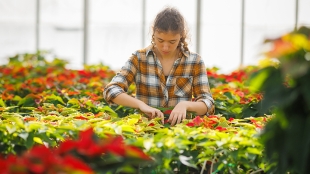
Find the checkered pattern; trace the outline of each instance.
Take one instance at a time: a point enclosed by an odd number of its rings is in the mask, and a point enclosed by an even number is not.
[[[183,51],[179,58],[175,62],[171,72],[166,81],[161,64],[153,51],[153,47],[152,45],[144,49],[137,51],[133,54],[122,68],[105,88],[104,93],[104,98],[109,104],[113,104],[112,100],[121,93],[125,93],[131,83],[136,83],[136,98],[153,107],[174,107],[179,101],[201,101],[205,103],[208,108],[208,114],[214,114],[214,102],[210,90],[204,62],[198,54]]]

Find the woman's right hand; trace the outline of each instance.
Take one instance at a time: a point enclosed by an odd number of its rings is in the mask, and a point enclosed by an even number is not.
[[[151,107],[146,104],[142,102],[141,103],[140,105],[139,103],[139,110],[146,114],[148,117],[152,119],[157,117],[161,118],[163,124],[164,122],[164,114],[158,109]]]
[[[142,112],[146,114],[149,118],[153,119],[153,118],[157,117],[161,118],[163,124],[164,122],[164,115],[160,110],[149,106],[140,100],[137,99],[131,96],[130,96],[126,93],[122,93],[120,94],[112,100],[115,103],[119,105],[125,106],[138,109]]]

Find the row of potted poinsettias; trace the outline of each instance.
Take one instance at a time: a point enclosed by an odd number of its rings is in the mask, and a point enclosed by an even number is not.
[[[10,58],[9,64],[0,66],[0,140],[1,166],[0,173],[57,173],[61,172],[102,173],[151,173],[174,173],[227,172],[244,173],[252,171],[259,171],[268,167],[263,157],[263,147],[258,136],[264,125],[271,118],[259,112],[259,104],[262,98],[261,94],[252,92],[244,81],[255,68],[239,70],[227,75],[217,73],[216,69],[207,70],[213,95],[216,102],[216,114],[211,116],[200,116],[192,115],[180,124],[172,127],[167,124],[162,124],[157,119],[149,120],[142,115],[134,113],[134,109],[107,105],[102,96],[104,85],[111,80],[115,72],[103,65],[85,66],[84,70],[71,70],[65,68],[66,61],[58,59],[48,62],[42,53],[40,55],[34,54],[19,55]],[[133,94],[135,86],[131,85],[128,92]],[[160,108],[168,115],[169,109]]]

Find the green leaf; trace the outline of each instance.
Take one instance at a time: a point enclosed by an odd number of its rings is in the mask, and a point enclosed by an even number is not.
[[[85,120],[75,120],[74,123],[77,128],[81,127],[87,123],[87,121]]]
[[[117,116],[117,113],[108,106],[106,106],[98,108],[100,111],[109,113],[110,114],[113,116]]]
[[[43,123],[35,122],[31,122],[27,123],[30,125],[28,125],[29,131],[36,131],[45,126],[41,124]]]
[[[243,108],[242,115],[243,118],[248,117],[255,117],[256,115],[257,113],[258,115],[258,110],[252,106],[248,106],[250,107]]]
[[[33,137],[33,141],[40,144],[43,144],[43,140],[42,142],[41,138],[37,137]]]
[[[134,127],[129,125],[122,125],[120,126],[123,132],[129,132],[134,133],[135,131],[134,132]]]
[[[242,108],[241,107],[237,107],[230,110],[233,111],[231,112],[238,114],[242,112]]]
[[[51,95],[46,97],[46,101],[52,103],[56,105],[57,104],[61,104],[65,105],[65,103],[61,97],[59,96],[57,96],[53,94]]]
[[[134,118],[130,119],[129,118],[127,122],[129,125],[133,125],[136,124],[139,120],[140,119]]]
[[[261,155],[262,153],[262,152],[256,148],[249,147],[245,150],[248,150],[246,151],[252,154],[254,154]]]
[[[6,107],[6,106],[3,100],[2,99],[1,97],[0,99],[0,106],[5,107]]]
[[[249,83],[250,89],[254,92],[259,91],[267,78],[268,78],[269,74],[269,71],[267,70],[268,66],[267,68],[259,70],[258,72],[254,73],[253,74],[251,78],[250,79]]]
[[[23,97],[25,98],[21,98],[23,99],[19,101],[17,105],[20,106],[28,107],[35,106],[36,105],[34,99],[30,97]]]
[[[28,149],[31,148],[34,144],[34,139],[33,141],[34,133],[35,132],[29,132],[27,139],[25,143],[25,145]]]
[[[224,95],[226,96],[231,100],[233,100],[233,96],[231,92],[225,92]]]
[[[22,109],[31,110],[35,110],[37,108],[35,107],[21,107]]]
[[[71,99],[66,103],[70,104],[76,108],[79,108],[80,106],[80,104],[78,100],[79,99],[73,98]]]

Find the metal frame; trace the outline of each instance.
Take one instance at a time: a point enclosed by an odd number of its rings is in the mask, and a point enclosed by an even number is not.
[[[84,16],[83,21],[83,29],[84,27],[83,32],[83,64],[85,65],[87,64],[88,56],[88,39],[89,23],[89,2],[88,0],[84,0],[84,8],[83,15],[84,13],[83,18]]]
[[[36,0],[36,17],[35,15],[36,19],[36,25],[35,29],[36,27],[35,36],[35,43],[36,51],[39,52],[40,48],[40,0]]]
[[[201,5],[201,0],[197,0],[196,9],[197,9],[196,18],[196,52],[200,54],[200,45],[201,29],[201,9],[202,3]]]

